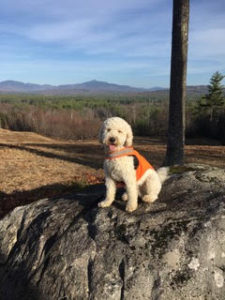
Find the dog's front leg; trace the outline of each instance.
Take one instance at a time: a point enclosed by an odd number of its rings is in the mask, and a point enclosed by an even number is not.
[[[129,180],[124,180],[126,187],[127,192],[128,200],[126,207],[126,211],[131,212],[137,209],[138,203],[138,190],[137,186],[136,177],[135,176],[131,176],[130,175]]]
[[[109,207],[111,205],[115,198],[116,190],[116,184],[114,180],[110,177],[106,177],[106,183],[105,181],[106,189],[106,199],[98,204],[99,207]]]

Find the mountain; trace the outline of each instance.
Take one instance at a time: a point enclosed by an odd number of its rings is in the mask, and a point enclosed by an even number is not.
[[[143,91],[146,89],[140,88],[136,88],[125,85],[120,85],[106,82],[102,81],[101,81],[94,80],[90,81],[79,84],[61,85],[57,87],[62,90],[69,89],[89,90],[92,91],[101,91],[124,92],[128,92],[135,91],[135,92],[139,91]]]
[[[26,83],[10,80],[0,82],[0,94],[21,93],[41,94],[46,95],[76,95],[83,94],[81,95],[112,94],[131,94],[140,93],[152,95],[168,97],[169,93],[169,89],[164,88],[160,87],[153,87],[148,89],[132,87],[127,85],[121,85],[102,81],[92,80],[87,82],[76,84],[59,85],[57,86],[46,84],[40,84]],[[208,90],[206,85],[201,85],[197,86],[187,86],[187,92],[188,96],[198,96],[206,94]]]
[[[156,86],[157,87],[153,87],[147,90],[154,92],[155,91],[169,90],[166,88],[164,88]]]
[[[46,85],[48,84],[43,85],[28,83],[19,82],[19,81],[8,80],[0,82],[0,93],[30,93],[53,94],[65,94],[96,93],[94,94],[101,93],[134,93],[147,91],[147,89],[131,87],[127,85],[121,85],[100,81],[94,80],[78,84],[71,84],[54,86],[52,85]]]
[[[197,85],[195,86],[187,86],[186,89],[186,94],[187,92],[188,99],[199,97],[204,95],[208,93],[208,86],[206,85]],[[157,88],[153,89],[155,90],[151,89],[150,94],[151,95],[162,97],[169,97],[169,89]]]
[[[28,92],[28,93],[32,92],[48,90],[54,88],[54,86],[48,85],[46,84],[42,85],[30,83],[25,83],[17,81],[9,80],[5,81],[0,82],[0,92],[2,93],[6,92],[7,93],[13,92],[11,93],[20,93],[20,92],[24,93]]]

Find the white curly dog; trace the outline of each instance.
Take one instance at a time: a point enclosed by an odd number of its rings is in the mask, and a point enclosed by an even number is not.
[[[131,212],[137,209],[138,203],[138,194],[144,202],[151,203],[157,199],[163,183],[166,179],[168,170],[167,168],[161,168],[156,171],[154,169],[138,152],[134,150],[132,146],[133,142],[133,135],[131,127],[124,119],[117,117],[112,117],[105,120],[100,130],[99,137],[100,141],[104,146],[106,156],[104,162],[104,170],[106,178],[105,180],[106,188],[106,196],[105,200],[99,203],[99,207],[107,207],[111,205],[115,198],[117,183],[122,181],[125,185],[126,191],[122,196],[122,200],[127,201],[126,211]],[[134,160],[135,156],[138,162],[138,166],[135,171]]]

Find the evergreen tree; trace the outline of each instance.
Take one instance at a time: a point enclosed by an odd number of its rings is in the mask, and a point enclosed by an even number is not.
[[[210,121],[214,120],[213,119],[215,110],[223,108],[225,104],[225,97],[224,97],[222,81],[225,77],[224,75],[217,71],[212,76],[210,80],[210,84],[208,86],[208,93],[204,97],[200,99],[200,104],[199,102],[200,107],[202,107],[206,108],[209,112]]]

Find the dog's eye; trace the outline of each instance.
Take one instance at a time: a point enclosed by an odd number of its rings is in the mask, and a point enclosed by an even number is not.
[[[120,130],[118,130],[118,133],[122,133],[122,131]]]
[[[109,132],[112,130],[109,128],[106,130]]]

